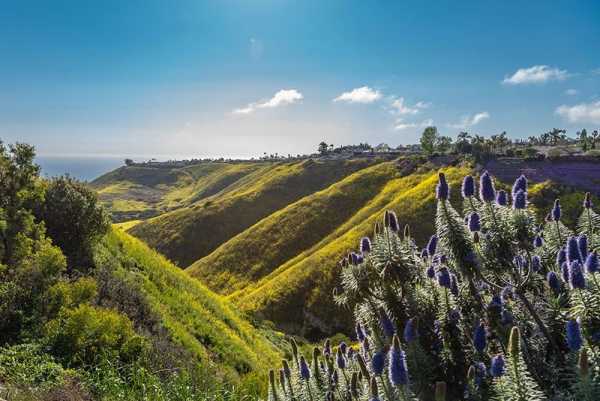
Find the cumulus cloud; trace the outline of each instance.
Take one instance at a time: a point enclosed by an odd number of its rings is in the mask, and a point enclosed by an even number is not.
[[[287,105],[296,103],[302,100],[304,95],[295,89],[282,89],[276,93],[273,97],[268,100],[260,102],[251,103],[244,107],[233,110],[233,114],[249,114],[253,112],[258,109],[265,108],[274,108]]]
[[[462,117],[459,123],[452,124],[448,124],[449,127],[454,128],[461,129],[465,129],[474,126],[478,124],[482,121],[486,119],[490,118],[490,114],[486,111],[475,114],[475,115],[471,116],[467,115]]]
[[[420,101],[413,106],[408,105],[403,97],[398,98],[392,98],[389,105],[389,109],[392,114],[401,115],[413,115],[419,113],[421,109],[424,109],[430,107],[431,103]]]
[[[554,112],[570,123],[585,123],[600,124],[600,101],[589,103],[581,103],[573,106],[561,105]]]
[[[527,68],[519,68],[514,74],[509,77],[505,77],[502,83],[511,85],[528,84],[538,84],[547,82],[553,80],[563,80],[567,78],[569,74],[566,70],[561,70],[558,68],[545,65],[538,65]]]
[[[398,118],[394,126],[394,130],[399,131],[408,129],[413,128],[423,128],[431,126],[433,126],[434,123],[432,119],[427,119],[419,123],[412,123],[404,122],[402,118]]]
[[[337,102],[360,103],[365,104],[372,103],[382,98],[382,94],[377,90],[375,90],[367,86],[363,86],[341,94],[332,101]]]
[[[570,96],[574,96],[578,94],[578,91],[575,89],[567,89],[565,92],[566,95]]]

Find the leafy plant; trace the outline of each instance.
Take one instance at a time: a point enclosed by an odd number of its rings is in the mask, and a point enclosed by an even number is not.
[[[328,340],[322,349],[315,348],[311,359],[305,359],[292,340],[293,357],[270,375],[270,399],[275,401],[298,400],[454,400],[566,400],[593,399],[600,383],[598,356],[600,341],[600,290],[596,275],[600,269],[597,252],[600,247],[599,216],[594,211],[589,193],[585,198],[577,229],[573,231],[562,223],[562,207],[557,199],[544,222],[538,222],[528,203],[528,183],[524,175],[518,178],[509,192],[496,190],[493,178],[486,171],[481,175],[478,192],[473,177],[465,177],[461,190],[463,201],[462,216],[450,202],[450,189],[444,174],[440,172],[437,187],[436,233],[422,249],[418,247],[407,226],[403,231],[394,211],[386,211],[382,222],[376,222],[373,239],[363,238],[358,251],[352,252],[342,262],[341,282],[334,292],[335,302],[354,311],[357,346],[341,343],[334,349]]]

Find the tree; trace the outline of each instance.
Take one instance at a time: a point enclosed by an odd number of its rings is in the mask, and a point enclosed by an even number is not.
[[[93,266],[92,247],[109,229],[110,223],[108,216],[99,204],[95,193],[84,184],[68,176],[62,176],[54,179],[50,182],[46,191],[45,200],[39,213],[39,217],[43,220],[46,226],[48,235],[52,238],[53,242],[60,247],[67,258],[69,272],[75,269],[86,270]]]
[[[470,154],[472,150],[472,147],[470,142],[472,138],[471,137],[469,133],[463,131],[457,135],[457,139],[454,145],[455,152],[459,153],[460,154]]]
[[[432,126],[425,128],[420,139],[421,147],[425,153],[429,154],[433,154],[437,142],[438,136],[438,132],[436,127]]]
[[[128,158],[127,157],[124,161],[125,165],[127,166],[131,166],[135,163],[134,162],[132,159]]]
[[[438,136],[437,140],[436,141],[436,150],[441,153],[444,153],[448,151],[452,146],[452,140],[450,137],[446,136]]]
[[[323,141],[319,144],[318,148],[318,152],[322,155],[323,155],[327,154],[329,149],[329,145],[325,142]]]

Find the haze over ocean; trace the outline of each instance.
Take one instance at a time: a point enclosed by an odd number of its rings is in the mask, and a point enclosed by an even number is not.
[[[42,169],[42,176],[47,177],[52,177],[67,174],[80,180],[87,181],[91,181],[99,176],[116,168],[124,164],[124,157],[115,157],[117,156],[104,157],[48,156],[37,156],[36,163],[40,165]]]

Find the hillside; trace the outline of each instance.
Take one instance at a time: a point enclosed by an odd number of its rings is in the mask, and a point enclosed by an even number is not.
[[[241,309],[261,319],[273,321],[281,329],[316,339],[326,334],[349,330],[350,324],[331,303],[331,294],[338,272],[337,262],[350,250],[356,248],[360,237],[371,234],[374,222],[388,209],[396,211],[401,223],[410,225],[415,239],[422,245],[433,232],[430,216],[434,214],[434,189],[438,167],[455,163],[450,157],[430,160],[408,156],[395,161],[351,166],[309,162],[277,164],[251,173],[214,195],[204,200],[145,221],[132,221],[122,226],[184,266],[191,263],[186,272],[198,278],[211,289],[227,297]],[[542,219],[555,198],[560,196],[565,205],[573,206],[581,202],[581,196],[568,186],[548,181],[541,167],[533,179],[539,182],[530,188],[530,202]],[[467,164],[463,166],[445,167],[451,185],[458,189],[461,178],[472,170]],[[318,185],[305,185],[311,179],[324,186],[319,190],[311,190]],[[570,224],[577,217],[566,212],[565,221]],[[492,173],[502,175],[502,169],[492,164]],[[498,181],[498,185],[509,189],[510,181]],[[459,202],[456,189],[453,193],[454,202]],[[338,172],[332,175],[331,166],[335,166]],[[293,184],[303,182],[302,190]],[[523,165],[526,174],[530,167]],[[577,210],[575,206],[566,210]]]
[[[144,221],[131,228],[130,232],[181,266],[187,266],[210,253],[222,244],[264,218],[303,197],[325,188],[350,174],[367,166],[374,162],[365,160],[317,162],[310,160],[300,162],[260,165],[260,168],[225,188],[221,192],[192,204]]]
[[[124,166],[101,176],[94,180],[91,185],[97,192],[102,203],[110,211],[114,221],[118,222],[128,220],[151,217],[177,208],[189,205],[204,198],[214,195],[253,171],[269,167],[268,163],[259,164],[255,163],[231,163],[207,162],[188,166],[169,168],[149,165],[139,166]]]
[[[130,283],[134,286],[138,285],[151,309],[156,315],[157,322],[166,329],[172,341],[190,353],[203,367],[229,379],[238,380],[248,373],[254,372],[261,376],[268,365],[277,360],[278,354],[272,343],[235,311],[235,307],[197,281],[192,279],[176,266],[138,240],[120,230],[113,230],[106,237],[97,251],[97,258],[100,265],[110,265],[114,276],[126,283]],[[112,306],[119,308],[126,308],[127,299],[112,299],[120,304]]]

